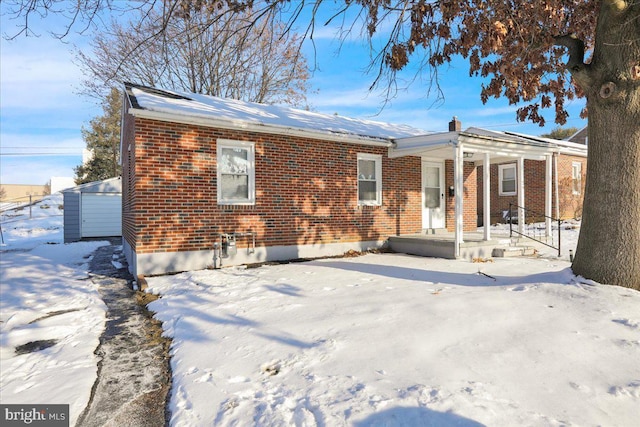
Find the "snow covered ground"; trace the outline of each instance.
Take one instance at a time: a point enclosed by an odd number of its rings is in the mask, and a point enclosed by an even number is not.
[[[639,291],[584,282],[571,273],[568,260],[549,259],[498,259],[485,263],[423,258],[397,254],[369,254],[363,257],[317,260],[305,263],[191,272],[149,279],[150,291],[164,296],[150,305],[172,339],[173,392],[170,406],[173,426],[227,425],[302,426],[419,426],[423,425],[636,426],[640,417],[640,295]],[[575,236],[562,238],[575,244]]]
[[[164,296],[150,305],[172,339],[173,390],[170,406],[174,426],[229,425],[367,426],[430,425],[525,425],[636,426],[640,409],[640,292],[585,282],[570,273],[567,251],[576,241],[577,229],[563,230],[563,259],[553,258],[553,249],[543,250],[539,259],[498,259],[484,263],[422,258],[398,254],[369,254],[361,257],[328,259],[294,264],[191,272],[149,279],[150,291]],[[61,197],[57,195],[44,202],[49,208],[34,208],[32,220],[22,216],[3,217],[0,287],[0,400],[4,403],[70,403],[72,425],[88,401],[98,362],[93,354],[105,322],[105,307],[87,274],[89,255],[104,242],[62,243]],[[16,347],[36,340],[56,340],[56,344],[37,352],[16,355]]]
[[[109,242],[86,242],[63,245],[62,195],[58,193],[33,206],[29,220],[29,207],[2,215],[2,236],[5,242],[0,247],[0,399],[4,404],[70,404],[71,426],[88,402],[97,371],[97,358],[93,355],[104,327],[106,307],[88,277],[89,256],[98,247]],[[44,349],[29,353],[21,353],[25,345]]]

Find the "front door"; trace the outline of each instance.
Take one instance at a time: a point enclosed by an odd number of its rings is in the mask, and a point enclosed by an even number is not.
[[[422,225],[423,229],[428,229],[445,228],[444,202],[445,200],[444,193],[444,167],[443,163],[422,161]]]

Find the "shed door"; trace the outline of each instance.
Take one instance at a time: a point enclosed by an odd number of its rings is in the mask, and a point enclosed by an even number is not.
[[[122,232],[121,194],[113,193],[83,193],[81,207],[81,234],[83,238],[94,237],[121,236]]]

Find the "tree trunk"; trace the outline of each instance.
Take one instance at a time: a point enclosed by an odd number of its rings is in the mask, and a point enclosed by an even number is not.
[[[575,80],[589,83],[581,85],[586,94],[589,118],[588,161],[582,224],[575,259],[572,266],[574,273],[601,283],[628,287],[640,290],[640,4],[627,5],[626,9],[619,6],[626,2],[614,1],[603,1],[598,22],[593,58],[584,75]]]

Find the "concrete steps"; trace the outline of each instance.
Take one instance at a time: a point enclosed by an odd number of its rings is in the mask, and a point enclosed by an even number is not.
[[[454,236],[444,230],[434,229],[424,229],[415,235],[391,236],[389,242],[390,249],[396,252],[411,254],[420,256],[455,259],[455,247]],[[482,235],[476,235],[471,238],[466,234],[467,239],[460,246],[459,258],[471,260],[477,258],[532,256],[536,255],[536,250],[526,239],[502,237],[488,241],[482,240]]]
[[[519,246],[510,246],[506,247],[497,247],[493,249],[492,254],[493,257],[512,257],[527,256],[531,256],[535,255],[537,251],[533,247]]]
[[[452,234],[443,228],[436,228],[438,229],[430,228],[425,228],[427,229],[422,229],[422,234],[427,235],[445,235]]]

